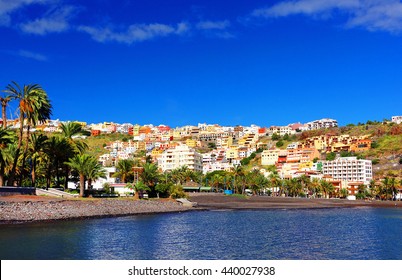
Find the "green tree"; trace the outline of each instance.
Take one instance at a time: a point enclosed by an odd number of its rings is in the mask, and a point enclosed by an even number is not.
[[[77,154],[67,162],[65,163],[70,166],[72,170],[76,171],[79,175],[80,179],[80,197],[84,197],[85,185],[85,180],[88,170],[88,166],[92,164],[91,163],[93,159],[90,155],[86,154]]]
[[[5,91],[11,100],[16,100],[20,103],[18,107],[19,113],[19,125],[20,123],[19,132],[18,143],[11,172],[9,179],[10,183],[13,184],[15,178],[18,161],[20,156],[23,139],[24,126],[26,126],[27,132],[27,143],[29,139],[30,127],[49,119],[51,115],[52,107],[47,95],[40,85],[36,84],[25,85],[21,87],[14,81],[7,86]],[[28,147],[28,142],[24,153],[24,157],[22,159],[22,165],[24,167],[25,157]]]
[[[322,190],[320,180],[317,178],[313,178],[310,183],[308,189],[309,187],[309,193],[314,197],[315,197],[320,194],[321,194]]]
[[[232,171],[233,176],[234,180],[234,192],[237,193],[243,193],[241,192],[243,191],[238,189],[239,182],[242,182],[242,178],[246,177],[245,176],[245,172],[243,166],[239,165],[235,165]]]
[[[348,194],[349,194],[347,188],[342,188],[340,191],[340,198],[344,198],[343,199],[347,198]]]
[[[155,190],[158,194],[158,198],[159,196],[164,197],[168,197],[170,195],[170,191],[172,188],[174,184],[170,182],[160,182],[155,186]]]
[[[97,160],[96,158],[92,157],[88,160],[86,175],[86,177],[88,184],[87,184],[89,189],[92,189],[92,182],[100,178],[104,178],[105,179],[107,178],[106,174],[107,174],[105,169],[103,167]]]
[[[282,140],[280,140],[276,143],[276,147],[280,148],[281,147],[285,144],[284,143]]]
[[[113,177],[118,178],[120,178],[120,180],[122,183],[126,183],[128,178],[134,175],[133,174],[134,161],[130,159],[121,159],[123,160],[119,160],[116,166],[116,171]]]
[[[12,159],[12,154],[10,148],[15,141],[16,140],[15,135],[12,131],[6,128],[0,128],[0,187],[5,185],[4,184],[4,180],[6,167],[11,163]]]
[[[152,163],[146,163],[141,167],[143,167],[143,171],[140,176],[143,183],[150,188],[150,191],[153,192],[154,190],[154,188],[157,183],[160,176],[157,165],[156,165]]]
[[[269,181],[269,186],[271,187],[272,191],[272,193],[276,195],[280,195],[282,193],[283,189],[283,184],[282,180],[277,172],[278,171],[271,172],[268,179]]]
[[[273,141],[277,141],[281,139],[281,138],[278,134],[274,133],[273,133],[271,137],[272,142]]]
[[[89,136],[90,132],[86,130],[85,131],[83,127],[80,123],[76,122],[65,122],[67,123],[62,123],[60,127],[62,135],[62,137],[66,138],[72,145],[77,152],[80,153],[84,153],[88,148],[88,144],[84,141],[80,140],[77,136]]]
[[[268,188],[269,184],[269,182],[267,178],[257,170],[252,170],[252,171],[248,173],[246,177],[247,179],[247,183],[250,189],[252,190],[255,195]]]
[[[174,199],[182,198],[186,198],[187,196],[183,189],[184,188],[180,185],[173,185],[170,191],[170,197]]]
[[[135,191],[134,199],[139,199],[139,195],[143,193],[145,191],[151,191],[151,189],[142,181],[140,180],[133,186]]]
[[[7,120],[6,109],[8,104],[11,100],[11,96],[7,96],[1,97],[0,95],[0,101],[2,109],[2,120],[3,122],[2,127],[5,129],[7,126]]]
[[[293,179],[286,180],[285,183],[288,195],[292,197],[300,196],[299,195],[302,190],[302,186],[300,182],[297,178],[291,178]]]
[[[326,156],[326,160],[330,161],[335,159],[336,157],[336,153],[332,152],[328,153]]]
[[[46,179],[46,186],[47,188],[51,187],[51,182],[53,177],[57,178],[56,179],[56,185],[59,186],[61,181],[60,178],[64,168],[67,166],[66,162],[70,160],[74,155],[74,149],[71,144],[67,139],[63,138],[58,135],[54,135],[49,138],[45,143],[43,150],[45,154],[44,159],[44,163],[46,166],[46,171],[45,175]],[[69,179],[69,174],[64,174],[66,182]],[[66,189],[67,182],[65,186]]]
[[[209,184],[214,188],[216,192],[219,192],[220,187],[222,187],[223,183],[223,178],[225,177],[219,174],[214,174],[209,181]]]
[[[324,198],[328,198],[332,195],[334,191],[334,187],[333,184],[327,181],[323,180],[320,181],[320,186],[322,191],[324,194]]]
[[[48,137],[42,134],[32,134],[31,137],[30,146],[28,150],[28,154],[30,158],[31,172],[32,187],[36,187],[36,182],[37,168],[40,163],[44,160],[45,154],[45,150],[46,142],[48,139]]]

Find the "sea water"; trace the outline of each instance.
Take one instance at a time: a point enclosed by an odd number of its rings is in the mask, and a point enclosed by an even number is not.
[[[157,260],[161,259],[186,260],[218,259],[223,260],[262,260],[266,259],[277,260],[379,260],[402,259],[402,209],[386,208],[338,208],[332,209],[263,210],[259,211],[242,210],[230,211],[202,211],[110,218],[15,225],[0,225],[0,259],[59,260],[69,259],[76,260],[86,259],[93,260]]]

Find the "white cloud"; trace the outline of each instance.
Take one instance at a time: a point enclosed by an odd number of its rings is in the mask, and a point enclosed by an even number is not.
[[[347,23],[347,27],[363,27],[369,30],[374,31],[381,30],[388,31],[394,33],[398,33],[402,31],[402,3],[398,1],[393,1],[367,1],[366,5],[360,9],[356,10],[354,17],[351,17]]]
[[[155,23],[153,24],[137,24],[131,25],[125,30],[121,31],[117,31],[113,28],[109,27],[103,28],[97,28],[89,26],[80,26],[78,30],[88,33],[93,39],[99,42],[104,42],[113,41],[121,43],[131,44],[135,42],[141,42],[152,39],[160,37],[165,37],[171,35],[181,35],[186,33],[190,29],[186,23],[180,23],[175,26],[163,24]]]
[[[29,51],[23,50],[21,50],[17,52],[16,55],[27,58],[32,59],[39,61],[46,61],[49,59],[46,56],[41,54]]]
[[[227,39],[233,38],[235,37],[231,32],[227,31],[231,24],[229,20],[226,20],[222,21],[202,21],[197,23],[195,27],[199,30],[203,32],[206,36]]]
[[[311,15],[329,11],[329,10],[340,9],[353,9],[359,7],[359,0],[300,0],[298,1],[285,1],[277,4],[269,8],[257,9],[253,11],[252,15],[259,17],[282,17],[291,15],[296,14],[302,14]]]
[[[296,0],[294,1],[284,1],[270,7],[255,10],[251,13],[251,17],[264,18],[271,18],[284,17],[299,14],[309,16],[314,16],[327,15],[337,11],[341,13],[347,17],[347,21],[345,22],[345,26],[350,28],[355,27],[361,27],[370,30],[379,30],[398,33],[402,31],[402,3],[398,0],[311,0]]]
[[[11,14],[19,9],[29,5],[38,4],[44,4],[52,2],[55,2],[55,0],[0,0],[0,26],[9,26],[11,23]]]
[[[230,22],[227,20],[223,21],[202,21],[200,22],[196,25],[197,29],[206,30],[212,30],[210,29],[219,30],[223,30],[229,27],[230,26]]]
[[[50,33],[67,31],[70,27],[69,20],[72,16],[76,9],[75,7],[69,6],[65,6],[54,10],[50,11],[41,18],[37,19],[33,21],[24,23],[19,25],[20,29],[24,32],[39,35],[44,35]]]

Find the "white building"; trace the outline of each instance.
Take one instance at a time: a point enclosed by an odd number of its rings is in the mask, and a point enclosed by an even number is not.
[[[279,136],[284,136],[285,134],[292,135],[296,133],[296,131],[290,127],[288,126],[271,126],[268,130],[268,135],[271,136],[274,134],[281,135]]]
[[[402,123],[402,116],[392,116],[392,122],[399,124]]]
[[[158,160],[158,165],[162,170],[163,172],[170,171],[183,166],[187,166],[190,170],[202,172],[203,170],[203,156],[199,153],[194,150],[183,144],[175,147],[176,148],[171,148],[164,151]]]
[[[309,122],[304,125],[307,126],[309,130],[313,130],[325,128],[336,127],[338,126],[338,122],[336,120],[327,118],[323,118],[325,119],[316,120],[311,122]]]
[[[233,168],[233,164],[226,162],[214,162],[216,163],[212,163],[204,164],[203,169],[203,173],[206,174],[206,173],[221,170],[229,171]]]
[[[282,151],[283,154],[283,151],[279,149],[272,149],[268,150],[264,150],[261,154],[261,165],[273,165],[277,163],[278,161],[279,155]]]
[[[357,181],[363,182],[363,183],[368,185],[372,178],[372,162],[369,160],[357,159],[357,157],[341,157],[331,161],[322,161],[322,171],[324,175],[328,175],[332,176],[335,180],[352,181],[356,182]]]

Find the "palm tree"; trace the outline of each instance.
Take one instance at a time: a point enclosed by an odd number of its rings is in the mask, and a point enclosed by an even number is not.
[[[37,166],[40,160],[42,160],[44,157],[45,144],[48,139],[48,137],[42,134],[36,135],[38,134],[32,134],[31,137],[31,144],[29,148],[29,153],[31,161],[31,173],[32,187],[36,187],[36,176]]]
[[[0,100],[2,108],[2,114],[3,128],[6,128],[7,126],[7,119],[6,110],[8,103],[11,99],[11,97],[9,96],[1,97],[0,95]]]
[[[74,147],[79,153],[82,153],[89,148],[85,141],[81,141],[77,139],[74,139],[74,137],[79,136],[89,136],[90,132],[83,129],[82,125],[76,122],[68,122],[66,123],[62,123],[60,127],[60,128],[62,132],[62,136],[67,139],[72,143]]]
[[[145,191],[151,191],[151,189],[145,184],[141,180],[139,181],[133,186],[135,191],[134,199],[139,199],[139,193]]]
[[[287,193],[288,191],[289,196],[295,197],[299,195],[301,192],[303,188],[303,187],[299,179],[297,178],[293,178],[291,179],[286,181]]]
[[[65,163],[70,166],[72,170],[76,171],[79,175],[80,179],[80,197],[84,197],[85,185],[85,179],[88,173],[88,166],[90,166],[94,158],[87,154],[77,154],[67,162]]]
[[[134,161],[130,159],[121,159],[123,160],[119,160],[116,166],[116,172],[114,175],[114,177],[118,177],[122,183],[126,183],[128,177],[133,175],[133,173]]]
[[[189,166],[184,165],[183,166],[176,168],[175,169],[171,171],[171,177],[174,183],[180,185],[181,185],[188,181],[193,180],[195,181],[196,180],[196,176],[194,172],[187,167]]]
[[[147,186],[153,191],[156,184],[160,175],[158,171],[158,167],[155,164],[151,163],[146,163],[141,167],[143,167],[143,171],[140,176],[143,183]]]
[[[269,184],[272,190],[272,194],[273,193],[276,191],[277,196],[281,190],[283,184],[281,179],[276,171],[273,172],[272,171],[270,175],[269,173]]]
[[[75,155],[74,150],[71,144],[68,140],[57,135],[56,135],[49,138],[45,143],[44,148],[46,169],[46,187],[49,188],[51,184],[52,174],[56,177],[57,185],[58,187],[60,184],[60,174],[65,170],[70,170],[68,165],[64,164]],[[64,188],[67,188],[69,174],[64,173],[65,177],[65,184]]]
[[[301,190],[304,194],[308,194],[309,190],[309,185],[310,187],[311,182],[310,178],[304,174],[299,177],[297,177],[297,181],[299,182],[301,186]]]
[[[310,191],[313,197],[316,197],[317,194],[320,194],[322,189],[321,188],[320,180],[318,178],[313,178],[311,181],[310,185],[309,183],[309,193]]]
[[[249,187],[253,192],[253,194],[258,194],[259,192],[267,187],[268,187],[269,183],[268,179],[262,174],[257,170],[252,170],[254,171],[249,172],[246,177],[247,179],[247,183]]]
[[[92,158],[88,161],[87,167],[86,178],[88,182],[88,188],[91,189],[92,187],[92,181],[94,181],[100,178],[102,178],[106,179],[106,171],[100,163],[94,157],[90,157]]]
[[[27,142],[28,144],[30,127],[39,123],[41,123],[50,118],[52,109],[52,107],[47,95],[40,85],[36,84],[24,85],[22,88],[14,81],[7,86],[5,91],[11,100],[19,100],[19,133],[18,144],[12,168],[9,180],[13,184],[18,163],[18,159],[20,155],[23,138],[24,125],[27,125]],[[26,153],[28,147],[26,147],[22,161],[22,166],[24,166]]]
[[[11,154],[9,148],[15,141],[15,136],[13,132],[7,129],[1,128],[0,129],[0,187],[4,185],[4,179],[6,167],[11,161]]]
[[[219,192],[219,188],[221,185],[223,181],[223,176],[219,174],[215,174],[211,177],[210,181],[210,185],[215,188],[215,191],[218,192]]]
[[[86,142],[79,139],[75,139],[76,136],[89,136],[90,132],[83,129],[82,125],[80,123],[74,122],[67,122],[61,124],[60,128],[62,132],[61,133],[62,137],[66,139],[73,149],[73,153],[70,157],[74,156],[74,154],[78,153],[82,154],[83,153],[88,149],[88,145]],[[66,179],[64,183],[64,189],[67,189],[68,185],[68,180],[67,180],[69,173],[70,175],[70,167],[65,165],[64,172],[64,174]]]
[[[382,182],[381,195],[381,197],[387,199],[385,200],[392,199],[394,195],[394,194],[396,191],[396,182],[395,178],[393,178],[385,177]]]
[[[234,190],[236,193],[237,189],[237,182],[241,181],[241,178],[245,176],[244,168],[240,165],[235,165],[232,172],[233,172],[234,182]]]
[[[325,199],[326,198],[330,198],[328,197],[334,192],[334,188],[333,184],[325,180],[321,180],[320,182],[320,186],[324,194]]]

